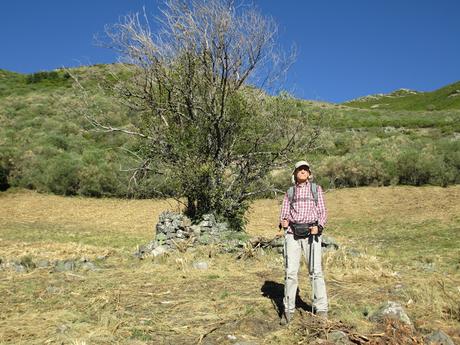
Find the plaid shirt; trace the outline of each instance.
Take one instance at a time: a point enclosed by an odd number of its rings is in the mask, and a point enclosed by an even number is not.
[[[280,216],[280,220],[286,219],[290,222],[301,223],[312,223],[318,221],[318,224],[324,227],[327,220],[327,213],[324,201],[322,188],[318,185],[317,187],[318,197],[318,204],[315,206],[314,197],[311,191],[310,182],[306,182],[308,183],[296,184],[294,199],[291,207],[287,193],[285,194]],[[290,227],[287,232],[291,232]]]

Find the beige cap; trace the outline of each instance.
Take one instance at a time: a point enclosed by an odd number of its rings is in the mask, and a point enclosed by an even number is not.
[[[295,166],[294,170],[295,170],[302,166],[307,166],[310,170],[310,164],[306,161],[297,161],[299,162],[295,163]]]

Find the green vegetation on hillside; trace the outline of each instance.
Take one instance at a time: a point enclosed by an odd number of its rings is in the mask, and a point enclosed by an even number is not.
[[[51,72],[41,72],[26,76],[3,71],[0,82],[0,119],[2,123],[0,139],[1,150],[0,163],[0,189],[5,189],[9,186],[17,186],[65,195],[112,196],[126,195],[127,175],[119,170],[124,163],[130,165],[130,159],[121,149],[130,146],[124,137],[91,132],[91,126],[78,112],[77,96],[72,86],[72,81],[66,71],[60,70]],[[128,123],[127,116],[122,114],[119,106],[113,105],[110,99],[99,94],[96,100],[97,104],[106,111],[115,124]],[[106,66],[94,66],[90,68],[73,69],[73,73],[85,77],[85,72],[91,75],[84,80],[96,90],[98,73],[107,73]]]
[[[408,110],[431,111],[435,110],[458,109],[460,108],[460,81],[446,86],[431,92],[413,92],[402,89],[386,95],[377,95],[367,96],[344,103],[345,105],[353,107],[368,109]]]
[[[0,183],[0,191],[14,186],[65,195],[149,197],[168,194],[173,186],[166,176],[153,176],[140,182],[136,188],[127,188],[131,173],[129,169],[140,163],[129,152],[136,148],[136,139],[125,135],[110,133],[97,133],[79,111],[79,93],[73,87],[68,71],[62,70],[26,75],[0,70]],[[341,105],[324,104],[281,96],[285,109],[294,115],[307,114],[305,125],[321,125],[322,130],[317,149],[306,157],[313,165],[314,173],[321,184],[326,187],[403,184],[416,185],[432,184],[444,186],[460,182],[460,105],[455,109],[424,111],[372,109],[359,109]],[[133,111],[125,108],[104,92],[98,86],[103,76],[121,73],[117,65],[96,65],[71,70],[91,92],[91,100],[99,120],[111,122],[114,126],[133,128],[139,119]],[[278,188],[285,189],[289,182],[289,169],[284,172],[274,174],[272,178]],[[299,152],[292,160],[305,158],[305,153]],[[426,97],[425,93],[408,96]],[[442,90],[456,88],[451,85]]]

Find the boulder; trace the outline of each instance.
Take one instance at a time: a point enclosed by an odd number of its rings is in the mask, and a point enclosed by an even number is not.
[[[80,266],[82,270],[87,271],[94,271],[98,270],[97,266],[93,263],[88,261],[84,261]]]
[[[197,261],[199,262],[194,262],[193,264],[193,268],[200,270],[207,270],[209,267],[208,263],[204,261]]]
[[[76,269],[76,265],[75,261],[71,260],[60,260],[55,262],[54,269],[55,272],[60,272],[71,271]]]
[[[155,257],[160,256],[168,252],[168,250],[165,246],[159,245],[161,246],[158,246],[150,252]]]
[[[440,330],[436,330],[438,331],[433,332],[425,337],[425,341],[427,345],[454,345],[454,343],[450,337],[447,334]]]
[[[328,340],[335,344],[336,345],[352,345],[355,344],[351,342],[345,332],[338,330],[336,330],[329,333],[328,334]]]
[[[20,264],[14,263],[13,266],[14,270],[18,273],[22,273],[27,272],[27,268],[24,266]]]
[[[326,250],[337,250],[339,249],[339,245],[338,243],[333,237],[324,235],[322,237],[322,246],[323,252]]]
[[[39,260],[37,263],[37,267],[40,268],[47,268],[51,266],[51,263],[47,260]]]
[[[384,321],[384,319],[388,318],[397,320],[408,325],[412,325],[412,323],[405,311],[403,307],[398,303],[389,301],[384,304],[375,312],[371,315],[370,320],[376,322],[380,322]]]

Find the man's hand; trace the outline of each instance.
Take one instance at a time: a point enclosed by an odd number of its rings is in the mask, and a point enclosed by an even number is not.
[[[287,219],[283,219],[281,222],[281,227],[285,229],[289,226],[289,221]]]
[[[314,235],[318,234],[318,226],[314,226],[309,228],[310,230],[310,234]]]
[[[289,223],[287,219],[284,219],[280,222],[279,227],[279,231],[275,234],[275,238],[283,237],[284,235],[284,231],[289,225]]]

